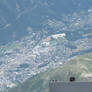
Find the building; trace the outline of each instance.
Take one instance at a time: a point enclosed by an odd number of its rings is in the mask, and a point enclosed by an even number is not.
[[[73,82],[76,80],[74,79],[69,82],[64,82],[56,81],[54,80],[50,82],[49,87],[50,92],[92,92],[92,82]]]

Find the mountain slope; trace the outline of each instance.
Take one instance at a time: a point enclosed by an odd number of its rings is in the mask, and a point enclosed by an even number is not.
[[[86,53],[92,52],[92,10],[91,5],[92,7],[92,1],[90,0],[68,0],[70,1],[64,0],[49,0],[51,1],[45,0],[1,0],[0,3],[0,55],[0,90],[7,90],[7,88],[11,88],[14,86],[24,82],[25,81],[29,78],[32,77],[37,74],[45,71],[51,68],[60,64],[60,65],[65,62],[69,59],[74,57],[75,56],[80,55]]]
[[[53,69],[49,70],[44,73],[41,73],[37,75],[32,78],[28,79],[27,81],[22,84],[21,84],[17,87],[11,89],[10,88],[8,92],[49,92],[48,85],[51,80],[67,81],[69,81],[70,76],[74,76],[76,77],[76,81],[92,81],[92,53],[89,53],[89,54],[81,56],[78,56],[71,60],[69,62],[58,68]]]

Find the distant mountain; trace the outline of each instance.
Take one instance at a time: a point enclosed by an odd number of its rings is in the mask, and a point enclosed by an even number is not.
[[[92,81],[92,66],[91,68],[92,64],[92,53],[87,54],[82,56],[78,56],[68,62],[62,66],[54,69],[51,69],[43,73],[41,73],[29,79],[25,82],[21,84],[20,84],[16,87],[9,90],[8,92],[50,92],[48,91],[49,89],[49,82],[52,80],[63,81],[68,82],[70,77],[73,76],[76,78],[76,81]]]
[[[12,0],[1,0],[0,3],[0,21],[1,19],[0,24],[0,42],[1,46],[3,44],[7,44],[9,42],[21,39],[22,38],[28,34],[26,30],[27,27],[30,26],[34,29],[35,29],[35,31],[41,30],[43,21],[47,20],[48,18],[51,19],[56,19],[60,20],[61,19],[61,15],[65,14],[67,14],[65,15],[70,14],[75,12],[86,11],[92,6],[92,1],[90,0],[75,0],[77,1],[73,0],[57,0],[59,1],[55,0],[49,0],[51,1],[45,0],[46,1],[42,0],[25,0],[27,1],[23,0],[19,0],[21,1],[16,0],[10,1]]]
[[[72,58],[76,56],[82,55],[86,53],[86,54],[92,52],[92,1],[90,0],[1,0],[0,3],[0,90],[5,91],[9,88],[11,88],[17,85],[22,83],[28,79],[29,78],[46,71],[54,67],[58,67],[62,65]]]

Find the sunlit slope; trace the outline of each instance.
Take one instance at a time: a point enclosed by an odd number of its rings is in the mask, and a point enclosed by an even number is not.
[[[48,85],[51,80],[56,80],[65,81],[69,81],[69,77],[71,76],[75,76],[76,77],[76,81],[92,81],[92,53],[90,53],[82,56],[78,56],[68,62],[62,66],[61,67],[50,70],[46,71],[48,72],[41,73],[36,76],[33,76],[35,77],[29,79],[25,82],[22,84],[21,84],[17,87],[9,90],[8,92],[49,92]]]

